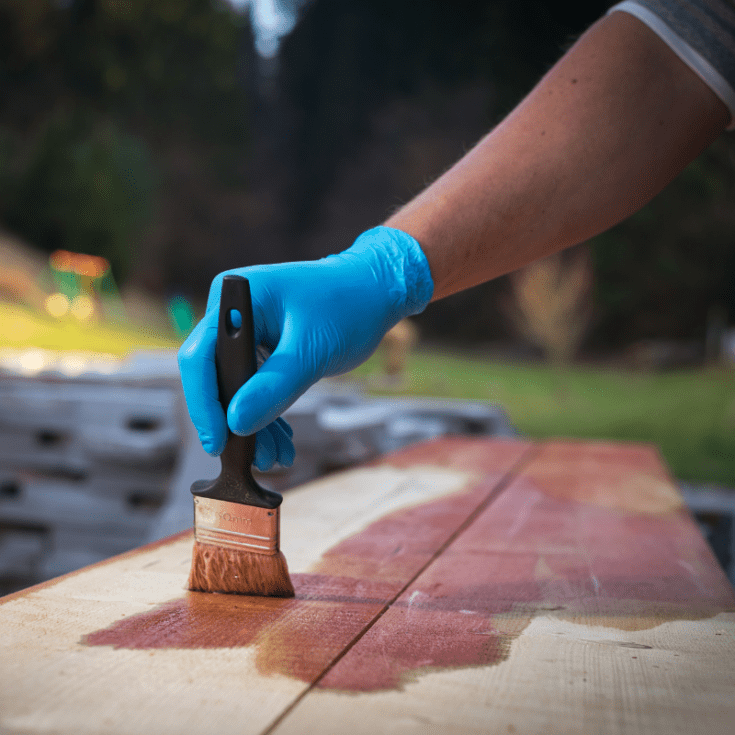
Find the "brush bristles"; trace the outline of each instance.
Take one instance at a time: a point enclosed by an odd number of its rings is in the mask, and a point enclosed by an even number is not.
[[[230,593],[274,597],[293,597],[295,593],[289,574],[285,557],[280,551],[272,555],[244,551],[240,551],[195,541],[192,559],[192,565],[188,582],[188,589],[194,591]]]

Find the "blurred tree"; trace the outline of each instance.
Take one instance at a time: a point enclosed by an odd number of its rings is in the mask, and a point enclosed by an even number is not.
[[[595,342],[601,346],[619,346],[640,338],[697,339],[704,343],[709,315],[713,308],[722,308],[731,324],[735,321],[735,210],[732,205],[735,194],[735,137],[726,133],[697,159],[666,189],[636,215],[592,241],[597,285],[598,320]]]
[[[79,120],[78,116],[56,112],[44,125],[37,138],[20,156],[0,158],[0,211],[6,227],[23,235],[28,241],[39,244],[50,250],[58,248],[107,257],[115,263],[118,276],[123,276],[131,254],[130,243],[150,216],[154,183],[154,171],[146,148],[139,139],[125,134],[111,121],[96,124],[86,115],[87,121]],[[14,175],[20,167],[20,176]]]
[[[227,3],[208,0],[74,0],[70,5],[60,32],[59,49],[63,61],[67,87],[79,97],[132,123],[138,130],[167,137],[172,135],[195,136],[213,142],[242,142],[247,101],[236,83],[237,57],[241,20]]]
[[[539,347],[552,365],[561,366],[569,364],[574,358],[585,335],[589,328],[592,315],[592,275],[591,260],[588,248],[583,245],[542,258],[510,274],[512,297],[504,301],[504,310],[520,334]]]
[[[243,80],[252,39],[246,17],[221,0],[72,0],[63,3],[50,0],[0,0],[0,133],[2,162],[0,216],[9,228],[47,250],[59,246],[107,255],[119,271],[129,269],[135,256],[134,242],[154,209],[168,212],[190,206],[182,181],[182,158],[188,171],[210,184],[196,189],[207,192],[209,209],[215,210],[218,189],[244,187],[241,160],[247,136],[248,96]],[[168,237],[159,231],[159,251],[165,250]],[[149,239],[149,257],[157,254]],[[172,178],[178,181],[175,189],[169,185]]]

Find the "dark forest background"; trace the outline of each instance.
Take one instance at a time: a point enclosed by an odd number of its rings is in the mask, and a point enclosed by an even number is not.
[[[273,59],[257,55],[249,14],[226,3],[203,0],[0,0],[0,225],[42,250],[66,249],[109,257],[118,281],[166,298],[180,293],[200,304],[215,273],[234,266],[318,257],[344,249],[363,230],[379,223],[446,169],[512,108],[576,37],[608,8],[607,2],[420,0],[280,0],[299,19]],[[588,350],[615,350],[641,339],[703,340],[711,320],[734,321],[735,143],[726,134],[644,211],[591,242],[595,277],[595,313]],[[508,337],[501,303],[508,279],[499,280],[431,306],[419,321],[425,336],[469,344]]]

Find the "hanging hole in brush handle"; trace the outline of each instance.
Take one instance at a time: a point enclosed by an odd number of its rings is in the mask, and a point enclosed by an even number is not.
[[[234,337],[242,325],[242,315],[240,311],[236,309],[230,309],[227,311],[225,323],[228,336]]]

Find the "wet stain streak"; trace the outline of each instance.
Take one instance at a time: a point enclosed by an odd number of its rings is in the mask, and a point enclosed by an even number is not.
[[[370,609],[381,608],[387,596],[395,594],[395,586],[365,582],[357,579],[328,577],[316,574],[298,574],[292,576],[298,597],[287,599],[187,592],[184,597],[169,601],[150,610],[119,621],[107,628],[85,636],[82,642],[88,645],[109,645],[115,648],[144,649],[187,648],[234,648],[249,645],[256,641],[263,631],[271,628],[283,617],[309,609],[311,619],[318,619],[317,610],[338,607],[344,610],[365,608]]]
[[[85,636],[82,642],[88,645],[130,649],[222,649],[255,646],[257,667],[261,673],[282,673],[306,681],[313,681],[343,649],[352,637],[371,622],[384,606],[386,595],[396,594],[393,586],[366,583],[356,579],[330,578],[323,575],[298,574],[292,576],[297,596],[295,600],[198,593],[188,593],[182,598],[170,601],[151,610],[119,621],[107,628]]]

